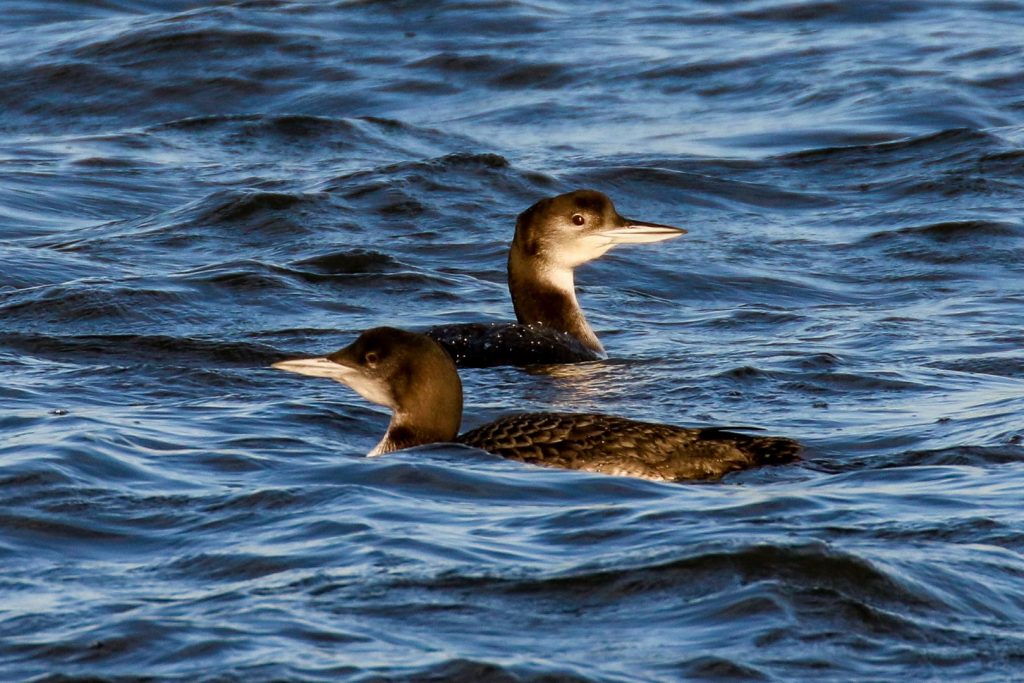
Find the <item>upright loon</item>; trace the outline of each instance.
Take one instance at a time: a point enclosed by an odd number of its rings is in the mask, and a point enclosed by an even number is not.
[[[666,481],[716,479],[731,471],[769,464],[780,464],[795,460],[801,445],[787,438],[752,436],[718,428],[685,428],[598,414],[556,413],[528,413],[504,417],[458,436],[463,406],[462,386],[455,366],[448,354],[427,336],[384,326],[364,331],[354,343],[325,357],[276,362],[272,367],[301,374],[334,379],[349,386],[369,401],[391,408],[392,417],[385,436],[369,454],[373,456],[428,443],[453,441],[526,463]]]
[[[518,216],[507,264],[508,284],[517,318],[518,324],[459,324],[434,327],[425,333],[445,347],[459,367],[478,367],[579,362],[605,358],[604,348],[586,320],[576,297],[573,274],[576,267],[598,258],[618,244],[659,242],[686,234],[685,229],[622,218],[606,194],[593,190],[577,190],[539,201]]]

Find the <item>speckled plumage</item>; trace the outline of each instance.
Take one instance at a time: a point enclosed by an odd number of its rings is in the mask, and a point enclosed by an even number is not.
[[[540,466],[564,468],[669,481],[716,479],[730,472],[762,465],[781,464],[795,460],[800,449],[798,442],[786,438],[755,436],[714,428],[685,428],[600,414],[578,413],[526,413],[504,417],[460,435],[456,441],[507,458]]]
[[[515,323],[468,323],[434,327],[425,333],[444,348],[452,357],[457,367],[470,367],[477,368],[510,365],[516,366],[571,363],[600,360],[603,356],[585,346],[570,334],[540,325],[527,325]]]

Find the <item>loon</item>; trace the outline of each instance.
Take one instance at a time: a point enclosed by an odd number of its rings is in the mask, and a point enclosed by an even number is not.
[[[604,359],[605,350],[585,318],[576,297],[573,274],[576,267],[600,257],[618,244],[658,242],[684,235],[686,229],[623,218],[606,195],[598,191],[582,189],[538,201],[518,216],[507,262],[508,284],[518,323],[441,325],[430,329],[425,333],[446,348],[458,367],[568,363]]]
[[[393,414],[384,437],[368,455],[376,456],[411,447],[438,442],[456,442],[524,463],[665,481],[713,480],[735,470],[796,460],[801,446],[789,438],[746,435],[722,428],[687,428],[639,421],[601,414],[573,413],[526,413],[504,417],[459,435],[463,406],[462,386],[455,365],[446,351],[426,335],[380,326],[363,332],[352,344],[325,357],[291,360],[274,363],[271,367],[305,375],[330,378],[349,386],[367,400],[390,408]]]

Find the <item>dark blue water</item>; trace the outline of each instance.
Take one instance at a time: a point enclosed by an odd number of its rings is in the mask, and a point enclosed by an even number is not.
[[[1003,681],[1024,677],[1024,2],[1009,1],[791,2],[321,2],[313,0],[4,0],[0,25],[0,675],[5,680],[429,681],[908,680]],[[511,320],[503,263],[515,215],[539,198],[583,186],[606,191],[625,215],[689,228],[682,240],[620,249],[577,273],[581,300],[612,359],[543,372],[510,368],[465,371],[467,427],[518,409],[593,410],[676,424],[755,424],[808,444],[801,464],[735,474],[716,484],[672,485],[523,466],[459,447],[434,446],[367,461],[388,417],[340,385],[268,370],[279,357],[333,351],[368,326]]]

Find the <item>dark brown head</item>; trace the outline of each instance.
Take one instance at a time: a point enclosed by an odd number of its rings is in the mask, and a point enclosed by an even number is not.
[[[379,327],[365,331],[350,345],[325,357],[293,360],[276,363],[271,367],[306,375],[331,378],[350,387],[369,401],[392,408],[393,414],[388,433],[371,455],[422,444],[455,439],[460,425],[462,410],[462,388],[454,363],[442,347],[426,336],[389,327]]]
[[[541,259],[561,268],[572,268],[599,257],[618,244],[656,242],[686,234],[684,229],[628,219],[619,215],[610,199],[604,194],[595,190],[582,189],[539,201],[518,216],[513,244],[524,256]]]

